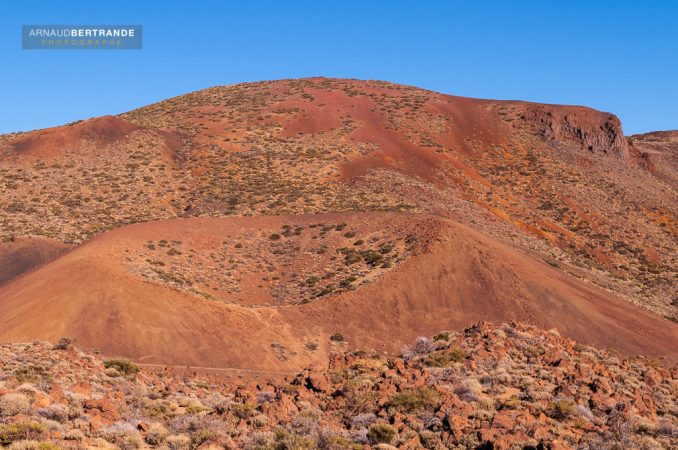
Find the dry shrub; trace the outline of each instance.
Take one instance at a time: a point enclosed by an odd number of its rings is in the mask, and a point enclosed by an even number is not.
[[[10,393],[0,397],[0,416],[10,417],[26,411],[30,408],[30,401],[26,395],[18,393]]]

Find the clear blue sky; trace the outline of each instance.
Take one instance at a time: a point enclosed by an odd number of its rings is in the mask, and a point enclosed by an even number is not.
[[[66,1],[0,0],[0,132],[40,128],[105,114],[115,114],[176,95],[216,85],[269,79],[323,76],[386,80],[464,96],[585,105],[617,114],[622,120],[626,134],[678,127],[678,0],[602,1],[464,1],[228,1],[204,0]],[[22,51],[20,33],[23,24],[141,24],[144,28],[144,49],[139,51]]]

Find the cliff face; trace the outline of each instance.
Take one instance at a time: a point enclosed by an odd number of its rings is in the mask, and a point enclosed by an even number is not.
[[[632,157],[631,146],[624,136],[620,120],[614,115],[581,107],[555,107],[551,108],[546,105],[536,105],[528,107],[522,118],[528,123],[537,127],[542,137],[548,141],[573,141],[577,143],[583,148],[594,153],[610,155],[625,161],[630,161]]]
[[[629,142],[647,165],[646,166],[658,178],[674,186],[678,186],[678,130],[671,131],[661,131],[635,135],[629,137]]]

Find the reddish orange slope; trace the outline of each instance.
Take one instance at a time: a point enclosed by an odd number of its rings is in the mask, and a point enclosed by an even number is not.
[[[399,349],[388,342],[408,342],[418,335],[430,334],[445,328],[459,329],[481,320],[500,321],[514,320],[528,322],[545,329],[556,328],[565,335],[581,342],[603,348],[611,348],[626,354],[678,357],[678,324],[621,300],[614,295],[563,273],[543,262],[461,225],[449,223],[450,233],[428,253],[408,261],[381,282],[310,307],[317,317],[361,344],[376,348]],[[346,316],[354,318],[346,322]]]
[[[41,238],[18,238],[13,241],[4,242],[0,243],[0,285],[4,284],[13,279],[21,275],[37,268],[57,258],[69,250],[70,246],[54,240]]]
[[[541,262],[460,225],[445,220],[428,217],[421,225],[439,229],[425,253],[409,257],[405,262],[362,288],[302,305],[254,308],[205,299],[146,280],[124,269],[125,249],[132,245],[143,245],[150,239],[182,240],[187,247],[200,240],[217,244],[227,233],[278,230],[282,224],[306,224],[323,221],[325,216],[284,216],[234,219],[201,218],[155,222],[130,226],[103,235],[52,263],[0,289],[0,341],[19,341],[76,336],[81,346],[101,348],[105,353],[129,356],[147,362],[271,371],[293,370],[314,361],[326,361],[329,334],[340,332],[356,347],[394,352],[414,337],[442,329],[466,326],[480,320],[520,320],[555,329],[584,343],[613,348],[624,353],[674,357],[678,343],[678,325],[615,298],[611,294],[589,287]],[[358,228],[376,220],[380,214],[345,214],[332,216]],[[394,223],[412,218],[405,214],[387,214],[385,219]],[[261,271],[256,266],[242,270]]]

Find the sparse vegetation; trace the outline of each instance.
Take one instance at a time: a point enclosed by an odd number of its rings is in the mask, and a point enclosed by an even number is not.
[[[592,282],[676,321],[672,283],[677,261],[676,210],[664,201],[665,183],[653,176],[639,184],[633,170],[610,157],[620,149],[602,146],[595,136],[604,126],[573,113],[568,120],[592,131],[571,136],[561,122],[561,110],[495,102],[484,103],[484,126],[502,130],[502,145],[454,126],[454,134],[461,144],[452,149],[438,138],[450,133],[456,120],[454,113],[433,113],[425,106],[451,100],[432,92],[374,81],[336,80],[285,80],[273,83],[256,83],[210,88],[132,111],[116,118],[77,122],[53,131],[53,140],[73,144],[63,155],[43,155],[32,143],[33,132],[0,136],[0,200],[0,210],[7,212],[0,234],[1,242],[12,242],[21,237],[40,236],[77,244],[105,231],[141,221],[181,217],[269,215],[357,211],[455,211],[460,201],[466,202],[459,220],[485,232],[538,252],[552,266],[564,271],[585,267]],[[392,129],[401,130],[400,143],[417,147],[423,162],[432,151],[445,155],[452,164],[431,166],[431,179],[410,174],[414,163],[394,157],[391,165],[374,167],[345,183],[341,178],[342,166],[371,155],[381,147],[372,142],[360,142],[350,137],[356,130],[387,134]],[[301,130],[288,134],[284,127],[295,127],[300,109],[285,103],[303,101],[309,113],[329,111],[313,100],[320,91],[342,99],[337,106],[338,127],[320,132]],[[363,240],[349,224],[340,221],[333,229],[352,241],[346,247]],[[213,298],[212,290],[185,283],[179,288]],[[373,114],[374,124],[353,118],[357,106]],[[637,145],[657,147],[661,141],[636,135]],[[148,251],[169,245],[169,238],[147,243]],[[321,288],[300,300],[308,301],[334,291]],[[280,242],[300,232],[291,227],[280,233]],[[374,266],[385,270],[396,265],[396,261],[373,262]],[[116,139],[96,133],[98,123],[106,127]],[[178,147],[169,136],[179,134],[184,141]],[[17,148],[23,149],[21,162],[13,163]],[[349,266],[358,263],[357,255],[347,256]],[[75,139],[82,134],[92,136],[92,142]],[[545,140],[543,126],[555,133]],[[389,255],[387,243],[377,251]],[[621,133],[611,121],[610,133]],[[167,256],[179,256],[175,247]],[[554,153],[552,143],[563,147]]]
[[[50,382],[51,376],[49,370],[44,367],[32,364],[28,364],[17,368],[14,373],[14,375],[18,381],[27,383],[31,383],[36,384],[42,382]]]
[[[338,333],[335,333],[330,336],[330,340],[336,342],[343,342],[344,340],[344,338],[342,334]]]
[[[114,369],[121,375],[127,376],[131,376],[137,374],[140,369],[136,364],[131,361],[124,359],[111,359],[103,361],[104,367],[108,369]]]
[[[379,423],[373,425],[369,428],[368,437],[370,441],[376,444],[382,443],[389,444],[393,441],[397,433],[397,432],[391,425],[383,423]]]
[[[497,326],[483,323],[458,333],[439,333],[436,339],[418,338],[407,358],[384,356],[335,345],[329,368],[305,370],[285,379],[262,384],[221,381],[201,372],[172,372],[163,367],[147,370],[135,377],[111,376],[107,372],[124,373],[129,362],[118,363],[79,351],[63,351],[48,343],[0,345],[0,444],[22,450],[85,447],[208,449],[227,443],[235,448],[330,448],[353,449],[384,444],[400,447],[409,443],[417,448],[473,448],[488,442],[516,447],[568,445],[585,448],[673,448],[677,443],[677,421],[672,412],[676,371],[656,361],[624,360],[610,353],[574,343],[556,334],[519,324]],[[18,381],[14,375],[30,359],[32,366],[50,367],[51,382],[32,385]],[[571,365],[553,365],[554,355],[566,355]],[[289,356],[290,350],[275,342],[272,347]],[[332,336],[332,342],[342,342],[344,337]],[[502,352],[478,352],[493,347]],[[489,437],[481,442],[477,436],[486,433]]]
[[[575,413],[575,404],[572,400],[564,399],[557,399],[552,402],[550,406],[552,416],[557,419],[564,420],[571,416]]]
[[[425,365],[433,367],[447,367],[452,363],[459,362],[463,361],[467,356],[466,352],[458,348],[452,348],[454,349],[443,351],[439,351],[429,354],[426,358],[422,360]]]
[[[193,217],[283,216],[287,223],[201,239],[163,234],[131,244],[120,257],[128,273],[187,294],[249,308],[278,307],[314,302],[368,285],[439,240],[438,222],[381,219],[355,220],[352,212],[411,212],[416,218],[429,211],[455,220],[540,257],[545,271],[563,271],[678,322],[675,289],[678,254],[675,186],[624,153],[621,129],[607,113],[599,124],[593,112],[509,102],[458,102],[453,98],[410,87],[374,81],[311,79],[221,86],[177,97],[111,118],[74,122],[58,129],[0,136],[0,241],[10,249],[28,237],[41,237],[76,245],[109,230],[144,221]],[[102,359],[73,350],[71,342],[0,345],[0,444],[14,450],[73,448],[115,448],[210,449],[209,445],[262,449],[353,448],[379,443],[412,448],[677,448],[676,371],[660,361],[624,359],[521,324],[498,326],[480,324],[466,331],[419,338],[396,358],[348,349],[341,334],[309,336],[294,346],[274,341],[267,351],[290,366],[302,359],[333,351],[328,370],[310,369],[280,382],[231,386],[199,373],[143,370],[128,359]],[[656,153],[657,141],[637,136],[634,141]],[[305,119],[321,111],[327,123]],[[402,151],[393,152],[376,133]],[[102,121],[106,133],[97,132],[96,121]],[[346,215],[306,216],[332,212]]]
[[[131,272],[181,290],[213,300],[232,302],[254,287],[243,283],[249,272],[253,270],[260,276],[255,288],[264,290],[271,297],[274,304],[305,303],[370,283],[401,263],[415,251],[407,242],[409,228],[417,225],[399,226],[385,218],[373,223],[369,238],[355,241],[342,235],[347,223],[314,223],[307,228],[301,225],[284,224],[275,232],[255,230],[245,231],[226,240],[218,235],[221,245],[198,247],[175,240],[161,239],[157,246],[166,249],[166,257],[149,248],[149,241],[126,253],[125,266]],[[317,255],[301,274],[293,272],[299,261],[305,260],[309,252]],[[314,242],[314,248],[303,251],[301,245],[309,236]],[[262,304],[248,305],[256,308]]]
[[[391,396],[389,400],[388,405],[399,411],[407,413],[411,413],[424,410],[435,411],[439,404],[439,393],[432,389],[427,387],[424,387],[413,390],[397,393]]]
[[[32,440],[40,438],[44,432],[44,427],[39,423],[31,421],[21,421],[9,423],[0,424],[0,444],[7,445],[17,441],[28,440]]]

